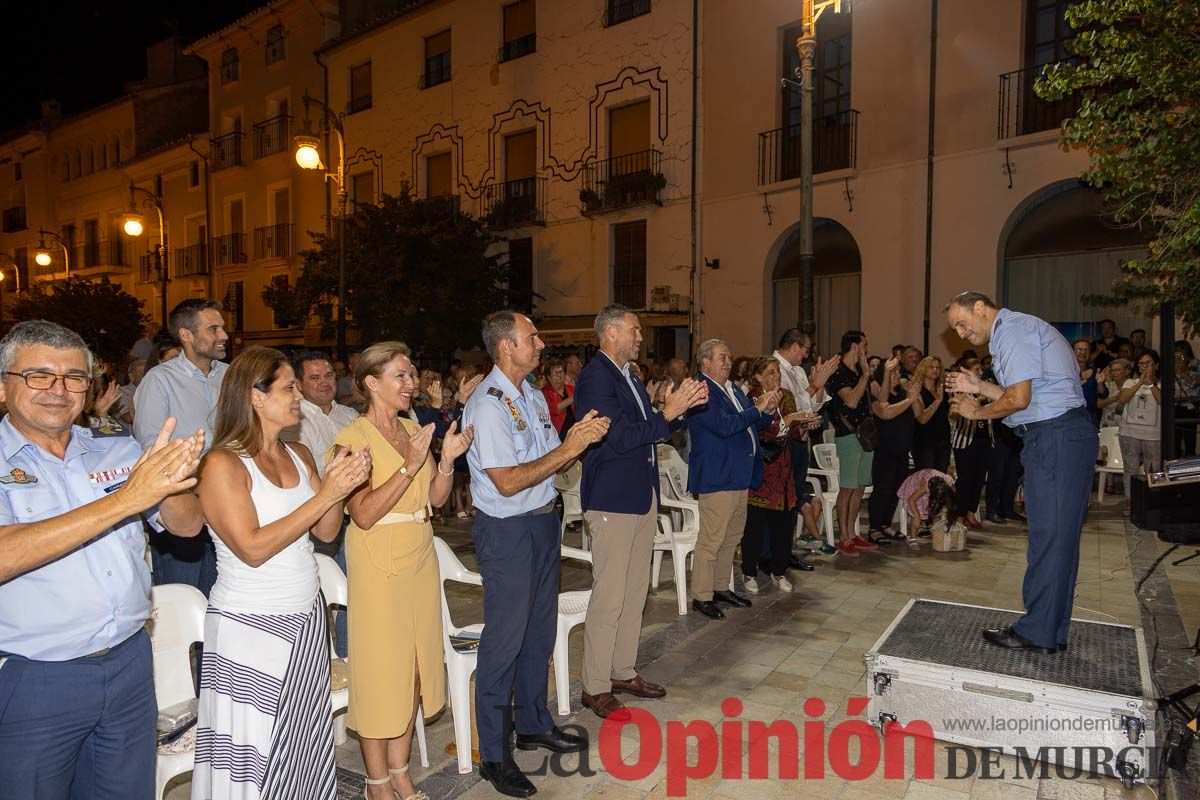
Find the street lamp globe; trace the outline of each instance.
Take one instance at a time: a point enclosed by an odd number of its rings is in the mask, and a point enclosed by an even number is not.
[[[123,215],[122,228],[125,234],[132,237],[138,237],[142,235],[144,231],[144,223],[142,215],[131,212]]]
[[[314,136],[301,134],[294,137],[296,162],[303,169],[311,170],[322,168],[319,150],[320,140]]]
[[[50,265],[52,260],[50,252],[45,249],[40,248],[35,251],[35,262],[39,265],[44,267]]]

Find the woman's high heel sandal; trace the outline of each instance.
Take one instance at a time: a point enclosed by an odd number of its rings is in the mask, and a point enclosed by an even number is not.
[[[417,790],[414,794],[404,798],[400,798],[399,792],[394,792],[396,797],[402,800],[429,800],[428,795],[422,791]],[[405,765],[404,767],[389,769],[390,775],[403,774],[409,772],[409,766]]]
[[[391,778],[390,775],[388,777],[373,779],[368,777],[364,779],[366,785],[382,785],[391,783]],[[398,797],[398,795],[393,788],[392,790],[394,797]],[[368,795],[364,795],[364,797],[368,797]]]

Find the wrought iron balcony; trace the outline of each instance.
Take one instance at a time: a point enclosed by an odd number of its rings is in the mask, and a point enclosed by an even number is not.
[[[245,135],[243,131],[235,131],[212,139],[210,143],[210,154],[213,171],[244,165],[243,156],[243,142]]]
[[[533,177],[485,185],[481,199],[481,217],[489,228],[510,228],[534,224],[545,224],[545,195],[546,179]]]
[[[254,158],[261,158],[289,150],[291,141],[291,125],[292,117],[288,115],[279,115],[255,124],[253,130]]]
[[[212,263],[216,266],[223,266],[248,263],[246,244],[246,235],[242,233],[234,233],[212,238]]]
[[[536,34],[533,33],[504,42],[499,51],[499,62],[505,62],[510,61],[536,52]]]
[[[604,27],[609,27],[651,12],[651,0],[609,0],[602,20]]]
[[[293,225],[288,222],[256,228],[254,232],[255,259],[280,258],[287,258],[293,254],[292,239]]]
[[[207,275],[209,271],[209,260],[208,247],[203,243],[199,243],[180,248],[176,248],[174,256],[174,276],[178,277]]]
[[[813,128],[812,170],[814,175],[835,170],[855,168],[856,164],[857,133],[859,112],[853,109],[816,119]],[[801,174],[801,126],[797,124],[759,133],[758,184],[762,185],[799,178]]]
[[[162,269],[160,273],[158,255],[154,253],[147,253],[141,256],[139,261],[137,282],[143,284],[151,284],[160,282],[165,274],[169,266],[168,252],[164,250],[162,254]]]
[[[1044,100],[1035,93],[1034,84],[1049,65],[1035,65],[1000,75],[998,109],[997,136],[1001,140],[1060,128],[1063,122],[1077,113],[1081,107],[1082,95],[1078,93],[1053,101]],[[1069,59],[1067,63],[1077,63],[1078,59]]]
[[[15,206],[3,210],[2,215],[2,231],[6,233],[21,231],[27,229],[27,214],[25,206]]]
[[[659,193],[666,185],[667,181],[661,170],[661,153],[654,148],[590,163],[584,166],[580,199],[585,214],[648,203],[660,203]]]

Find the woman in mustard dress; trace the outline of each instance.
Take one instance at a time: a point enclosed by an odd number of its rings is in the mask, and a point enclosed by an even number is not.
[[[362,353],[354,375],[356,387],[367,402],[366,412],[339,432],[334,444],[372,453],[370,481],[350,496],[347,504],[351,519],[346,538],[349,596],[349,726],[358,733],[367,773],[367,796],[372,800],[392,800],[394,795],[405,800],[425,800],[407,773],[418,701],[428,716],[440,710],[446,703],[438,562],[433,544],[430,507],[445,504],[452,486],[454,459],[468,449],[474,434],[470,428],[456,435],[454,423],[445,437],[439,464],[429,455],[434,425],[419,426],[405,417],[417,391],[418,377],[407,346],[397,341],[373,344]]]

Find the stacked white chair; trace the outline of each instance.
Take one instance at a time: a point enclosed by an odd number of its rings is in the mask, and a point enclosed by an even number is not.
[[[569,636],[573,628],[584,623],[591,595],[591,590],[562,592],[559,596],[556,638],[553,653],[553,660],[558,710],[559,716],[569,716],[570,710]],[[563,545],[561,549],[562,557],[571,558],[591,564],[593,555],[588,551]]]
[[[483,630],[483,624],[476,624],[460,627],[455,625],[450,615],[445,592],[445,582],[449,581],[482,586],[482,577],[477,573],[467,569],[444,540],[433,537],[438,560],[441,580],[441,609],[443,624],[444,654],[447,671],[449,695],[454,727],[458,770],[460,774],[468,774],[472,772],[471,755],[471,703],[470,680],[477,667],[478,655],[476,650],[461,652],[452,647],[451,635],[468,634],[477,637]]]
[[[580,488],[582,473],[582,464],[578,461],[565,472],[555,477],[555,487],[559,492],[563,502],[563,513],[562,517],[560,542],[565,534],[569,523],[577,521],[581,523],[581,535],[582,549],[586,550],[590,549],[589,538],[582,508]]]
[[[660,469],[660,507],[667,512],[658,514],[658,531],[654,538],[651,577],[651,588],[658,589],[663,556],[667,552],[671,552],[679,615],[687,615],[687,576],[688,560],[695,551],[699,532],[699,514],[698,503],[686,491],[686,464],[677,464]]]
[[[196,588],[182,584],[166,584],[152,588],[153,619],[151,631],[154,683],[158,708],[162,710],[197,698],[192,670],[192,645],[203,641],[207,600]],[[156,762],[156,800],[160,800],[168,783],[175,777],[193,771],[195,757],[194,730],[179,746],[159,748]]]
[[[1103,464],[1098,463],[1095,468],[1098,486],[1097,493],[1097,502],[1103,502],[1105,491],[1106,474],[1123,474],[1124,470],[1118,438],[1119,428],[1110,426],[1099,429],[1099,443],[1105,455],[1105,460]]]
[[[321,554],[316,554],[320,586],[326,607],[332,612],[348,609],[348,585],[346,575],[331,557]],[[337,745],[343,744],[347,741],[346,726],[349,694],[348,686],[331,692],[331,696],[334,718],[334,738]],[[429,765],[427,753],[423,714],[423,710],[418,706],[414,729],[421,765],[427,769]],[[334,662],[345,662],[349,659],[340,659],[332,649],[335,633],[330,614],[331,655],[331,672],[334,667]]]

